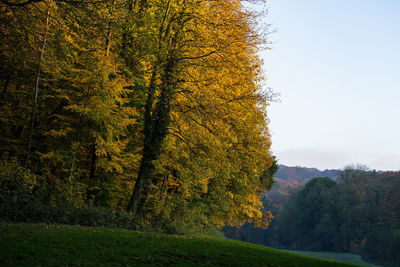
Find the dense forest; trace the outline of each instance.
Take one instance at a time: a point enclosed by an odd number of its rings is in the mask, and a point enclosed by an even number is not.
[[[1,218],[20,221],[43,221],[102,225],[112,220],[115,225],[167,228],[182,231],[202,231],[251,222],[265,228],[272,218],[270,212],[262,212],[261,194],[273,184],[271,168],[276,160],[271,154],[266,112],[270,95],[260,88],[263,83],[262,62],[257,54],[262,49],[267,49],[268,42],[257,24],[258,13],[251,8],[252,2],[233,0],[210,1],[206,0],[72,0],[7,0],[0,3],[0,168]]]
[[[249,223],[240,228],[228,227],[224,229],[225,234],[229,237],[280,248],[300,250],[348,252],[360,254],[366,259],[388,266],[398,266],[400,262],[398,251],[400,251],[400,201],[398,193],[400,189],[400,172],[382,172],[370,171],[364,167],[354,167],[347,167],[339,172],[339,177],[335,180],[328,177],[318,177],[309,181],[303,186],[292,188],[285,198],[268,198],[269,191],[264,197],[265,207],[270,209],[275,217],[268,229],[264,230],[255,227]]]

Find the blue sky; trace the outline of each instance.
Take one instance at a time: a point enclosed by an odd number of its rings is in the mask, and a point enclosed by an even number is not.
[[[281,164],[323,168],[341,168],[348,164],[360,163],[379,170],[400,170],[400,0],[269,0],[266,4],[269,11],[263,22],[271,24],[270,30],[276,30],[269,38],[272,50],[262,52],[267,85],[281,94],[279,103],[271,103],[269,110],[270,128],[272,136],[272,149]]]

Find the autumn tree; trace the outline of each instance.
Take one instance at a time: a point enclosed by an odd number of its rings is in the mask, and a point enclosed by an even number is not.
[[[181,211],[189,218],[198,212],[211,225],[223,225],[225,219],[231,223],[242,223],[247,220],[262,220],[260,194],[263,187],[260,177],[261,172],[269,168],[272,161],[269,151],[269,137],[265,117],[266,97],[260,93],[258,86],[261,77],[260,62],[257,56],[257,48],[264,42],[257,33],[252,30],[254,15],[246,11],[239,1],[223,1],[215,2],[201,1],[183,2],[181,9],[174,9],[173,1],[165,1],[163,6],[165,13],[160,12],[159,27],[159,49],[161,39],[168,53],[163,62],[153,66],[148,91],[144,129],[145,140],[141,167],[129,209],[137,213],[142,210],[147,199],[160,206],[155,210],[162,210],[166,213]],[[180,15],[185,23],[177,26],[181,31],[175,30],[174,25],[179,22]],[[164,22],[169,36],[164,37]],[[272,180],[265,179],[266,187]],[[176,72],[171,72],[171,68],[176,66]],[[181,38],[171,33],[182,34]],[[172,44],[178,41],[176,49]],[[168,73],[169,81],[164,75]]]
[[[127,210],[147,221],[156,221],[161,218],[175,225],[184,225],[188,228],[222,227],[226,222],[237,226],[249,220],[265,227],[271,219],[271,215],[262,212],[261,193],[271,186],[273,179],[267,174],[274,160],[270,153],[270,140],[266,116],[268,98],[261,90],[262,75],[259,49],[267,43],[255,28],[257,16],[237,0],[208,1],[200,0],[155,0],[65,1],[61,0],[25,1],[1,1],[0,26],[1,30],[0,59],[1,98],[0,113],[1,126],[0,150],[15,156],[34,173],[45,177],[44,182],[49,191],[47,201],[72,201],[78,205],[92,204]]]

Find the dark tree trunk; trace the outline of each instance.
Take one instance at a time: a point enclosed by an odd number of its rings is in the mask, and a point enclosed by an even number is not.
[[[93,180],[95,176],[96,166],[97,159],[96,152],[96,146],[95,142],[92,146],[92,156],[91,163],[90,167],[89,180]]]
[[[7,78],[4,83],[3,89],[2,96],[1,95],[2,100],[7,101],[7,90],[9,85],[10,79],[11,78]]]
[[[154,100],[155,89],[156,71],[153,71],[149,87],[149,90],[146,102],[145,110],[144,123],[144,147],[142,152],[143,156],[141,162],[138,175],[133,192],[130,199],[127,209],[128,212],[132,212],[136,214],[137,212],[141,194],[143,190],[145,177],[148,177],[154,167],[152,163],[151,143],[152,127],[153,121],[151,113],[152,108]]]
[[[155,168],[154,163],[160,156],[162,144],[168,133],[168,127],[170,120],[171,101],[177,86],[178,63],[175,57],[177,53],[176,48],[180,34],[180,29],[183,28],[183,16],[184,12],[182,11],[178,28],[180,27],[171,38],[169,46],[169,54],[166,61],[162,61],[160,55],[158,55],[160,66],[162,70],[161,74],[160,95],[157,100],[153,114],[152,109],[154,102],[156,86],[155,82],[156,80],[157,69],[154,70],[152,76],[149,88],[149,92],[145,108],[144,133],[144,145],[142,154],[142,158],[136,183],[127,208],[127,211],[135,214],[135,216],[139,216],[143,213],[146,202],[150,193],[151,186],[155,181],[154,172]],[[159,51],[161,52],[162,44],[165,39],[163,36],[165,23],[168,15],[171,1],[169,0],[166,7],[163,20],[160,26],[159,35]],[[147,0],[141,0],[141,6],[147,6]]]
[[[147,196],[147,190],[151,184],[150,182],[154,171],[154,167],[153,160],[152,161],[148,155],[147,157],[143,156],[140,167],[139,172],[131,198],[128,207],[128,211],[133,213],[138,216],[142,211],[145,203],[145,199]]]
[[[145,136],[143,154],[138,176],[127,210],[139,216],[142,212],[150,191],[154,176],[154,161],[158,159],[161,152],[162,143],[167,135],[170,118],[170,105],[172,93],[174,91],[175,83],[174,84],[175,77],[174,73],[176,68],[174,59],[170,58],[165,66],[161,86],[161,92],[153,116],[151,116],[151,110],[154,100],[154,81],[151,87],[146,104],[144,130]],[[154,72],[152,80],[156,78]]]

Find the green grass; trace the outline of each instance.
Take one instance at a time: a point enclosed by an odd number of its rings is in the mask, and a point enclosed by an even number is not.
[[[10,224],[2,223],[0,227],[0,265],[5,266],[158,266],[170,265],[187,266],[317,266],[356,266],[343,263],[319,259],[243,242],[219,238],[197,235],[189,235],[177,236],[138,232],[121,229],[34,224]]]
[[[341,261],[356,264],[367,267],[372,267],[379,266],[374,264],[366,262],[362,259],[360,255],[358,255],[350,253],[346,253],[326,252],[306,251],[292,250],[291,250],[286,250],[292,252],[299,254],[306,255],[313,257],[321,258],[325,259],[329,259],[337,261]]]

